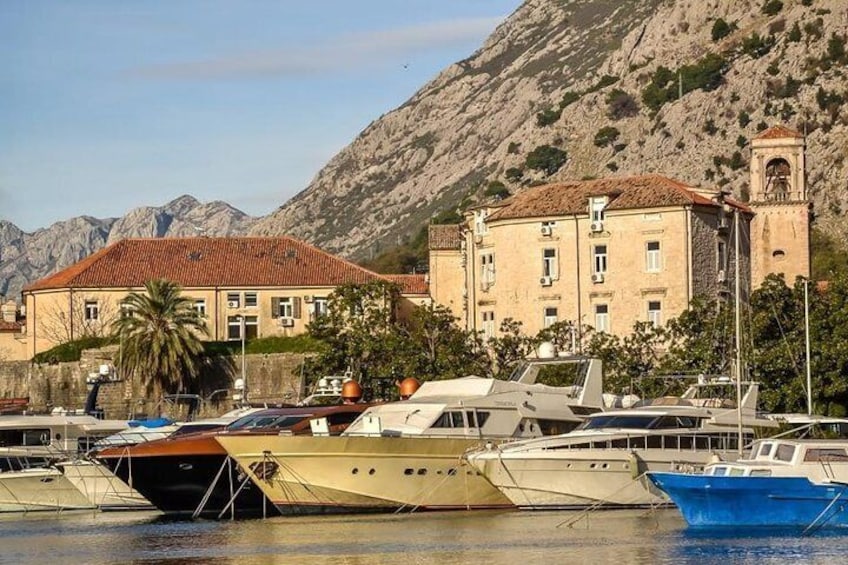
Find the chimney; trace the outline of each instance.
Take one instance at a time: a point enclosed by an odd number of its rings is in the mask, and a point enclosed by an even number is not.
[[[9,322],[14,323],[16,320],[17,309],[17,305],[14,300],[10,300],[0,305],[0,317],[3,322]]]

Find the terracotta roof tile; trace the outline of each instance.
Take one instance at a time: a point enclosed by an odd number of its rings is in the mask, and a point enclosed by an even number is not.
[[[797,131],[783,126],[772,126],[755,137],[754,139],[770,139],[793,138],[803,138],[804,136]]]
[[[489,215],[488,221],[513,218],[557,216],[588,213],[588,199],[593,196],[609,196],[609,201],[606,210],[616,210],[690,205],[717,206],[715,202],[697,192],[693,188],[678,181],[656,174],[629,177],[614,177],[585,181],[567,181],[531,188],[512,197],[505,202],[505,206]],[[730,204],[743,209],[747,208],[732,200],[727,200]]]
[[[186,287],[334,286],[349,283],[362,283],[383,277],[373,272],[290,237],[258,237],[216,238],[196,237],[189,238],[127,239],[114,244],[61,271],[28,285],[24,291],[71,287],[80,288],[141,287],[146,281],[156,278],[166,278]]]
[[[434,250],[441,250],[460,249],[462,240],[461,229],[461,224],[450,224],[446,225],[429,225],[428,239],[429,249]]]
[[[429,294],[429,286],[426,275],[420,274],[409,274],[405,275],[384,275],[382,276],[390,281],[400,285],[403,294],[418,294],[425,295]]]

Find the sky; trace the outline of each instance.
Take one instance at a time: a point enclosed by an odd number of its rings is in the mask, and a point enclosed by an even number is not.
[[[117,217],[140,205],[160,206],[186,193],[204,201],[223,200],[251,215],[266,215],[305,188],[325,163],[374,120],[403,103],[439,71],[475,52],[495,28],[520,5],[522,0],[150,0],[142,3],[107,0],[3,0],[0,4],[0,176],[0,217],[29,232],[75,216]]]

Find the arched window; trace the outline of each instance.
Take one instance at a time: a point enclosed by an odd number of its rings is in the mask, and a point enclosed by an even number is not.
[[[769,161],[766,166],[765,177],[766,177],[765,196],[766,200],[773,201],[783,201],[791,199],[791,193],[792,189],[790,180],[791,168],[788,162],[782,158],[777,158]]]

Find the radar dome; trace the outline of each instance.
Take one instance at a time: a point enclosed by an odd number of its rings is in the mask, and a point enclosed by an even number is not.
[[[399,385],[399,395],[401,399],[407,399],[413,395],[417,391],[420,386],[419,382],[416,378],[412,377],[406,377]]]
[[[362,396],[362,389],[359,383],[353,380],[348,380],[342,384],[341,395],[342,400],[349,403],[354,403],[360,400]]]

